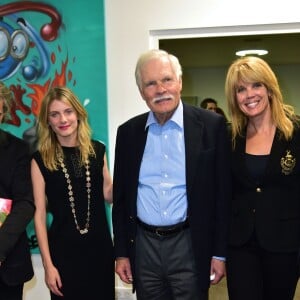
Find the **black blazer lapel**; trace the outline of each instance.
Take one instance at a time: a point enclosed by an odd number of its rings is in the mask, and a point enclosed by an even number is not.
[[[246,133],[247,132],[243,131],[242,136],[238,136],[236,139],[235,147],[232,153],[233,153],[233,160],[232,158],[233,164],[233,168],[236,168],[235,174],[240,174],[240,178],[245,178],[247,182],[252,182],[252,180],[254,185],[256,183],[255,182],[249,175],[247,171],[246,162]]]
[[[203,147],[202,141],[203,129],[203,123],[197,114],[193,113],[191,107],[184,105],[183,115],[184,129],[185,148],[186,162],[186,179],[187,191],[189,195],[189,193],[198,167],[197,162],[198,164],[200,154]]]
[[[133,151],[134,151],[133,157],[135,157],[136,158],[132,161],[135,162],[133,166],[133,170],[132,170],[135,177],[136,181],[138,181],[139,171],[143,155],[147,137],[148,129],[149,128],[145,128],[146,123],[148,114],[144,114],[137,120],[138,122],[133,129],[135,131],[133,135],[132,135],[135,139],[134,145],[135,144]]]

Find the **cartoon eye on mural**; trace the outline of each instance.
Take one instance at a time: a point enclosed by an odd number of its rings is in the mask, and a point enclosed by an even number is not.
[[[36,48],[39,56],[33,56],[29,64],[22,67],[22,74],[27,81],[32,81],[44,76],[48,73],[50,66],[50,61],[49,54],[44,41],[51,41],[55,40],[58,34],[58,30],[61,24],[61,17],[54,8],[44,4],[25,1],[23,2],[6,4],[0,7],[0,15],[2,19],[0,22],[0,48],[0,58],[1,64],[0,75],[0,79],[4,80],[14,75],[22,65],[27,56],[29,49],[29,37],[31,42]],[[52,18],[52,22],[43,26],[39,34],[35,28],[23,17],[16,13],[21,11],[36,11],[47,14]],[[4,16],[14,24],[15,24],[21,29],[16,29],[11,25],[4,21]]]
[[[5,80],[10,77],[14,75],[21,65],[23,60],[26,58],[29,48],[29,39],[26,33],[22,30],[15,30],[10,26],[4,22],[0,21],[0,79]]]

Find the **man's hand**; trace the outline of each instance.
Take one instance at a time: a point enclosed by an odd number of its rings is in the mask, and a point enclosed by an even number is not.
[[[116,259],[116,263],[115,270],[116,272],[119,276],[122,281],[128,284],[131,284],[133,280],[132,277],[131,268],[129,258],[124,257],[120,257]]]
[[[220,260],[215,258],[212,258],[211,263],[211,267],[210,274],[212,277],[211,284],[216,284],[220,282],[222,278],[226,275],[225,261]],[[211,275],[215,274],[214,275],[214,276]]]

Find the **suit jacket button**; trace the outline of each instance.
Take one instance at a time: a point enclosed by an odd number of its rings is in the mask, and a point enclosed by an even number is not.
[[[257,193],[260,193],[261,192],[261,188],[257,187],[256,190]]]

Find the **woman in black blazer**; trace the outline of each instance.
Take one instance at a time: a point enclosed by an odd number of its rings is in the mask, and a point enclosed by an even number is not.
[[[227,258],[227,277],[229,296],[230,300],[293,300],[298,278],[298,252],[300,244],[300,139],[299,122],[292,107],[283,103],[282,95],[275,75],[268,64],[262,59],[255,57],[247,57],[236,60],[229,68],[226,80],[225,91],[232,123],[232,158],[233,192],[229,250]]]
[[[23,288],[24,283],[33,277],[33,271],[28,241],[26,233],[26,227],[32,218],[34,213],[34,208],[32,192],[32,187],[30,171],[30,158],[28,145],[22,140],[0,129],[0,198],[11,199],[12,203],[11,211],[6,218],[0,228],[0,300],[22,300]],[[9,110],[9,104],[11,100],[11,94],[9,89],[0,81],[0,124]]]

